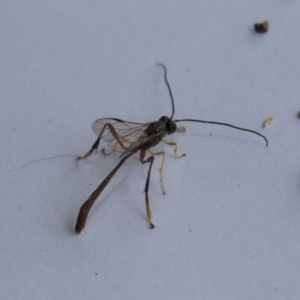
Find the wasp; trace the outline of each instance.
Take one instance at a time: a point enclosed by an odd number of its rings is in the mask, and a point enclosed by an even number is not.
[[[130,122],[115,118],[104,118],[96,120],[92,125],[92,129],[97,136],[96,140],[89,151],[83,156],[77,158],[77,160],[86,159],[93,154],[92,153],[97,151],[101,140],[106,141],[112,150],[108,154],[103,150],[104,154],[108,155],[121,148],[122,152],[120,156],[121,159],[117,165],[107,176],[90,196],[83,204],[80,209],[77,219],[75,230],[79,234],[84,227],[90,210],[98,197],[116,173],[128,158],[139,152],[139,159],[142,164],[149,164],[147,177],[144,190],[145,194],[146,213],[150,228],[154,228],[148,195],[150,178],[152,166],[156,155],[162,156],[162,162],[159,170],[162,175],[166,152],[162,151],[155,153],[151,151],[152,147],[162,142],[172,147],[176,157],[180,158],[185,156],[185,154],[177,155],[177,144],[174,142],[168,142],[163,138],[176,132],[185,132],[185,127],[177,127],[176,123],[183,122],[193,122],[213,124],[227,126],[235,129],[249,132],[257,135],[263,138],[268,146],[268,141],[265,136],[255,131],[248,129],[235,126],[230,124],[219,122],[190,119],[172,120],[175,112],[174,100],[170,85],[167,78],[167,70],[164,64],[156,63],[164,70],[164,79],[168,89],[171,100],[172,108],[172,112],[171,117],[163,116],[157,121],[146,123],[142,123]],[[150,156],[146,158],[146,151],[150,152]],[[162,189],[164,193],[163,183],[162,183]]]

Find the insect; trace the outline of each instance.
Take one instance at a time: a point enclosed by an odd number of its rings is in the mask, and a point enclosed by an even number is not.
[[[75,232],[80,233],[84,227],[90,210],[98,197],[119,169],[125,162],[130,157],[139,151],[139,159],[142,164],[149,164],[147,177],[144,190],[145,194],[146,209],[146,213],[150,228],[154,228],[152,221],[151,211],[150,207],[148,194],[151,171],[154,160],[157,155],[162,156],[162,162],[160,168],[160,173],[162,173],[165,157],[165,152],[161,151],[156,153],[152,152],[150,148],[161,142],[173,147],[174,155],[179,158],[186,155],[177,155],[177,144],[174,142],[168,142],[164,140],[165,136],[175,133],[178,129],[176,123],[181,122],[195,122],[222,125],[253,133],[263,138],[268,146],[268,140],[261,134],[252,130],[239,127],[225,123],[192,119],[172,120],[175,112],[174,101],[170,85],[167,78],[167,68],[162,64],[157,62],[157,65],[163,68],[164,74],[164,79],[168,89],[172,105],[172,112],[171,117],[163,116],[157,121],[146,123],[142,123],[128,122],[120,119],[112,118],[105,118],[96,120],[92,125],[92,129],[98,137],[89,151],[84,156],[76,158],[79,160],[88,158],[92,153],[98,149],[100,140],[108,142],[112,149],[110,153],[103,153],[108,155],[113,153],[119,146],[123,151],[120,156],[121,159],[117,165],[108,175],[84,203],[81,207],[76,221]],[[179,127],[179,132],[185,132],[184,127]],[[146,158],[146,151],[150,152],[150,156]]]

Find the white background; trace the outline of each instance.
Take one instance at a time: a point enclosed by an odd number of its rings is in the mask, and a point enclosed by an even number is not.
[[[300,1],[209,1],[128,0],[124,1],[29,1],[0,1],[0,83],[1,89],[0,132],[1,146],[0,273],[0,299],[273,299],[300,299],[300,162],[299,158],[300,62],[299,47]],[[156,159],[152,171],[149,194],[155,229],[150,231],[146,220],[143,193],[148,165],[141,165],[136,157],[129,159],[109,184],[91,211],[85,228],[80,235],[74,233],[76,217],[81,205],[119,161],[118,154],[106,157],[99,153],[84,161],[76,161],[73,156],[35,162],[8,174],[12,170],[34,160],[64,154],[81,155],[88,151],[96,138],[89,126],[97,118],[112,117],[139,122],[153,121],[171,113],[170,99],[163,78],[162,69],[156,66],[156,61],[166,64],[175,100],[175,119],[195,118],[229,123],[259,131],[269,139],[269,148],[259,136],[222,126],[185,123],[187,133],[170,135],[169,140],[178,142],[179,152],[188,154],[184,159],[175,159],[171,147],[157,146],[167,152],[164,174],[165,196],[161,193],[158,170],[161,159]],[[264,35],[253,33],[253,24],[268,19],[271,29]],[[262,129],[262,122],[273,115],[277,120],[267,129]]]

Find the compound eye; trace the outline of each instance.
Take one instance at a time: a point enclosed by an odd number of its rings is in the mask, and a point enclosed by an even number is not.
[[[176,122],[174,122],[170,120],[170,121],[167,122],[166,125],[167,130],[168,134],[173,134],[177,129],[177,125],[174,123]]]

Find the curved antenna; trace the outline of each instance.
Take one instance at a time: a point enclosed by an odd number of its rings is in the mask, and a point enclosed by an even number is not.
[[[224,123],[211,121],[207,121],[191,119],[184,119],[180,120],[174,120],[174,122],[179,122],[186,121],[195,122],[211,124],[221,125],[231,127],[235,129],[236,129],[253,133],[261,137],[265,140],[266,144],[266,147],[268,147],[268,141],[266,137],[261,134],[257,132],[252,130],[239,127],[230,124]]]
[[[164,69],[164,77],[166,85],[167,85],[171,100],[172,104],[172,114],[170,118],[171,119],[172,119],[175,112],[174,103],[174,101],[170,85],[167,79],[167,70],[165,66],[161,63],[155,63],[160,66]]]

